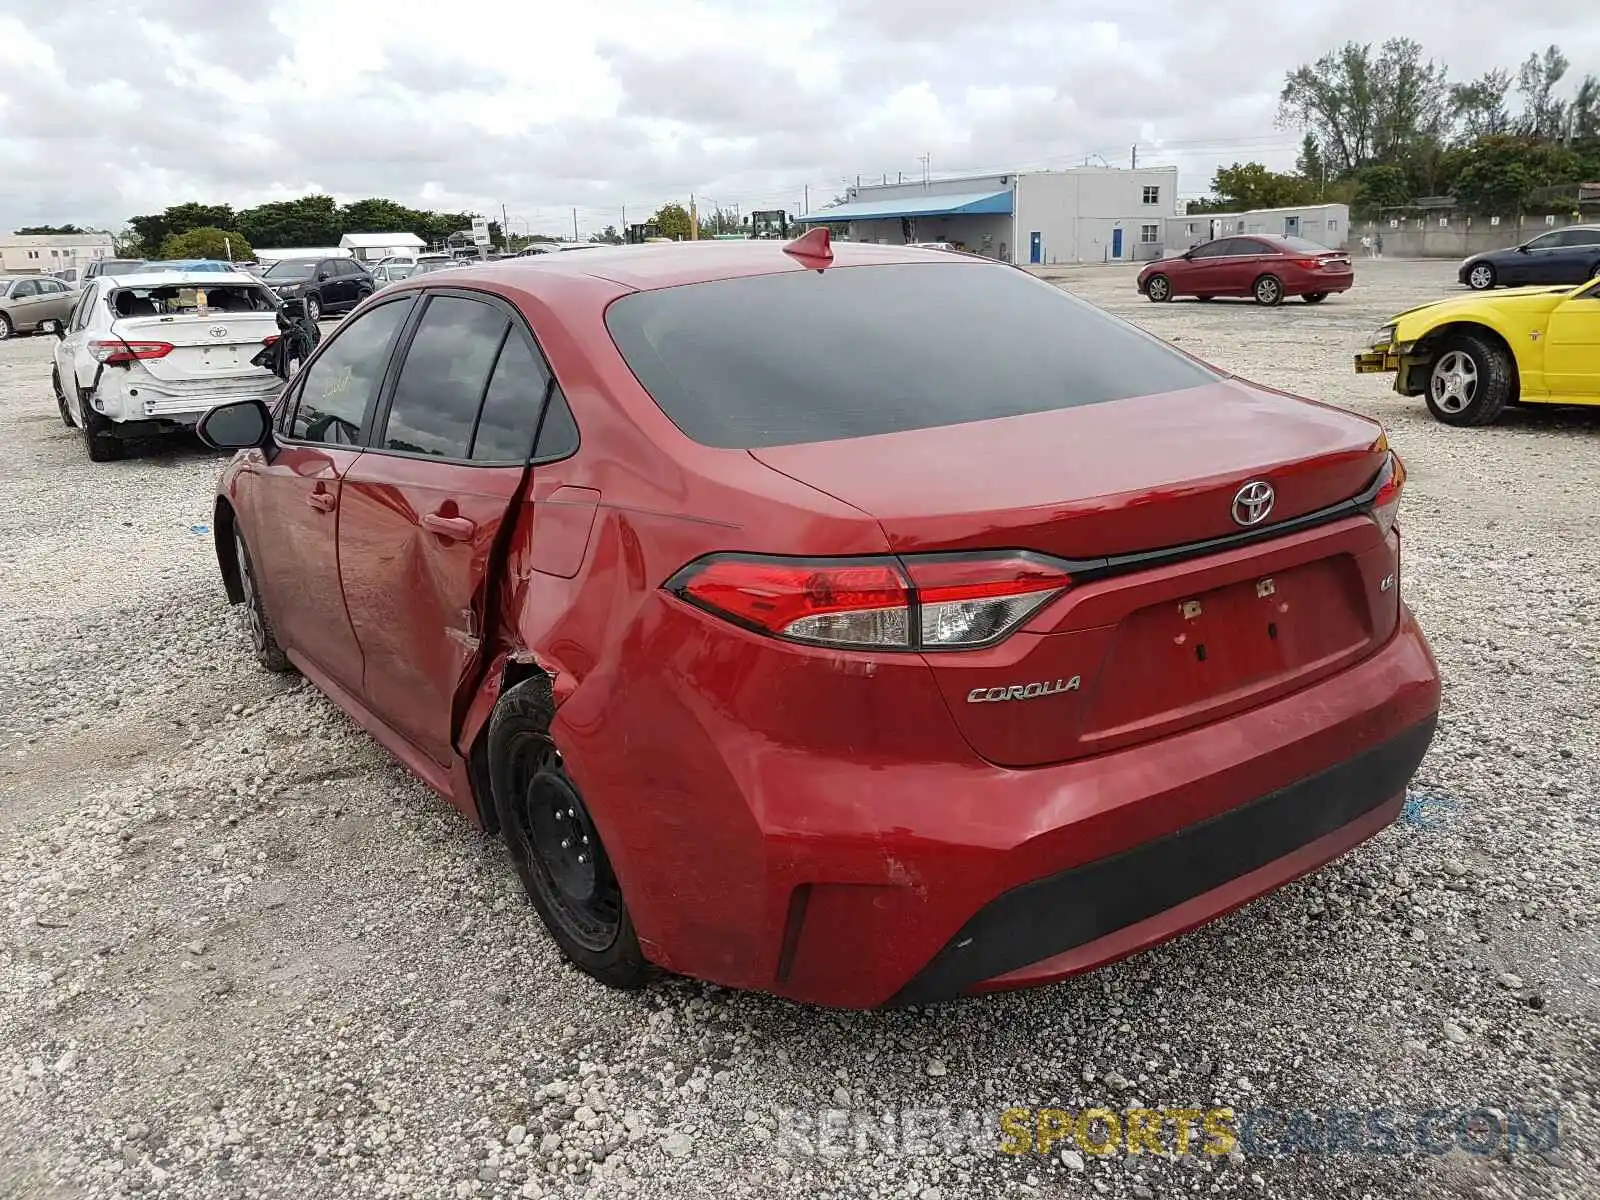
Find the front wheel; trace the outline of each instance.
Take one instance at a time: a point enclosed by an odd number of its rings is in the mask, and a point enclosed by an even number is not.
[[[321,311],[321,305],[317,296],[308,294],[304,300],[304,306],[307,319],[313,323],[320,321]]]
[[[242,535],[235,526],[234,535],[235,563],[242,593],[247,627],[256,657],[261,666],[272,672],[283,673],[291,671],[292,666],[277,639],[260,594],[255,567]]]
[[[1506,405],[1515,399],[1514,369],[1509,354],[1500,346],[1478,335],[1462,334],[1441,343],[1429,367],[1426,402],[1432,415],[1442,423],[1457,427],[1487,426],[1498,419]]]
[[[1257,303],[1264,306],[1275,306],[1281,303],[1283,298],[1283,286],[1280,280],[1274,275],[1268,274],[1258,278],[1254,284],[1253,291],[1254,298]]]
[[[1310,304],[1317,304],[1327,299],[1328,293],[1308,293],[1303,296],[1304,302]]]
[[[1170,281],[1165,275],[1155,274],[1146,282],[1145,291],[1148,299],[1153,302],[1165,302],[1171,300],[1172,292]]]
[[[535,908],[563,954],[579,968],[610,987],[632,990],[646,986],[658,973],[642,951],[625,901],[596,826],[549,733],[554,708],[541,680],[515,686],[502,697],[491,718],[487,743],[494,805],[513,864]]]
[[[4,313],[0,311],[0,340],[5,340],[11,337],[14,333],[14,327],[9,317]]]
[[[1478,263],[1472,267],[1467,276],[1467,283],[1470,288],[1481,291],[1491,289],[1495,286],[1497,278],[1494,267],[1487,263]]]

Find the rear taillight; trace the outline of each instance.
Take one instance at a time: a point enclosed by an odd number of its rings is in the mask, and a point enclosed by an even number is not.
[[[1395,526],[1406,476],[1404,465],[1399,456],[1391,451],[1388,462],[1382,472],[1378,489],[1371,503],[1371,514],[1386,536]]]
[[[262,344],[265,346],[270,346],[279,340],[281,335],[277,334],[270,334],[262,339]]]
[[[91,355],[99,362],[105,365],[126,364],[136,360],[150,360],[163,358],[174,349],[172,344],[161,342],[106,340],[93,340],[88,345]]]
[[[667,590],[699,608],[759,632],[801,643],[873,650],[956,650],[985,646],[1000,640],[1071,584],[1067,573],[1026,553],[811,560],[739,555],[715,555],[688,565],[665,584]]]

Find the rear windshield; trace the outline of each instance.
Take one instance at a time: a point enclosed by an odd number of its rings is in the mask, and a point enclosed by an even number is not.
[[[265,287],[249,284],[224,284],[205,288],[194,285],[147,288],[129,287],[111,289],[106,299],[113,314],[120,317],[185,315],[198,314],[200,294],[204,290],[208,313],[248,312],[275,312],[278,305],[277,298]]]
[[[1291,251],[1299,253],[1318,254],[1318,255],[1331,253],[1330,247],[1302,238],[1289,236],[1280,239],[1283,244]]]
[[[1153,338],[1021,270],[999,265],[957,260],[939,263],[840,268],[724,280],[636,293],[611,303],[605,321],[625,361],[667,416],[690,438],[707,446],[742,449],[859,437],[1041,412],[1196,387],[1220,376]]]

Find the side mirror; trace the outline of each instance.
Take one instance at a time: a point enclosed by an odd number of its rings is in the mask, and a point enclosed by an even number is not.
[[[316,277],[319,282],[326,281],[330,278],[330,273],[325,271],[318,273]]]
[[[57,321],[53,323],[53,333],[58,340],[64,340],[67,332],[64,322]]]
[[[260,400],[250,399],[215,406],[202,415],[196,426],[196,433],[204,443],[214,449],[225,451],[234,451],[259,447],[265,444],[271,432],[271,417],[265,405]]]
[[[1182,259],[1187,260],[1192,260],[1194,256],[1193,250],[1186,250],[1181,256]]]
[[[1517,252],[1526,254],[1530,252],[1530,248],[1529,244],[1521,244],[1517,246]]]

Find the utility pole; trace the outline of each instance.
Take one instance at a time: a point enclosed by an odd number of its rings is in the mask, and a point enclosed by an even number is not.
[[[574,243],[579,240],[577,208],[573,207],[572,212],[573,219]]]
[[[926,152],[918,158],[923,167],[923,177],[924,189],[928,188],[930,181],[931,152]]]
[[[1131,169],[1137,169],[1138,159],[1138,148],[1137,144],[1134,144],[1131,152]]]
[[[508,218],[505,204],[502,204],[502,246],[505,251],[511,251],[510,235]]]
[[[802,207],[802,215],[809,215],[809,184],[804,185]]]
[[[698,230],[699,226],[697,205],[693,194],[691,194],[690,201],[690,215],[691,221],[690,240],[698,240]]]
[[[627,238],[628,225],[626,215],[626,204],[621,205],[621,231],[625,239]]]

